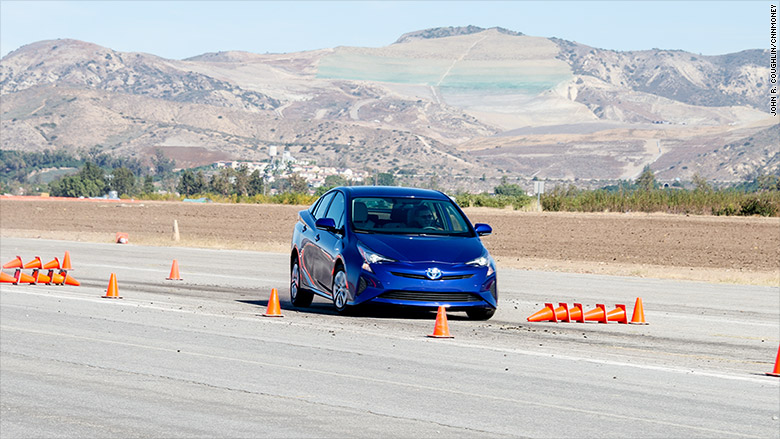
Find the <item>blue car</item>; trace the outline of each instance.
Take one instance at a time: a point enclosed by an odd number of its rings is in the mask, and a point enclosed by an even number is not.
[[[437,191],[395,187],[336,187],[318,199],[309,209],[300,211],[292,239],[290,265],[291,271],[290,296],[294,307],[308,307],[315,294],[331,300],[339,313],[345,314],[362,304],[371,303],[430,308],[445,306],[452,310],[463,310],[471,319],[488,320],[496,311],[498,296],[495,262],[478,237],[493,232],[488,224],[472,225],[460,208],[447,196]]]

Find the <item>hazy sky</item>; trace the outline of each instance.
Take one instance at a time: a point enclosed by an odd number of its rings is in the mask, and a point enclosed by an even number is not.
[[[716,55],[744,50],[769,48],[769,8],[778,1],[658,1],[544,2],[522,1],[479,2],[465,1],[356,1],[232,1],[24,1],[0,0],[0,51],[3,56],[25,44],[47,39],[70,38],[92,42],[119,51],[149,53],[168,58],[181,59],[208,52],[240,50],[258,53],[283,53],[341,46],[379,47],[391,44],[403,33],[433,27],[474,25],[487,28],[497,26],[534,36],[563,38],[596,47],[615,50],[680,49],[706,55]]]

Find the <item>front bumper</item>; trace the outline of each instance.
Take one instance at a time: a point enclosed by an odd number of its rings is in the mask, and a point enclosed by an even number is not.
[[[448,264],[432,263],[424,264],[384,263],[371,265],[372,272],[362,270],[355,286],[354,304],[370,302],[407,306],[426,307],[434,308],[440,306],[446,306],[452,309],[480,307],[497,308],[497,285],[495,271],[488,276],[488,267],[476,267],[463,264]],[[441,274],[440,278],[433,280],[426,275],[426,270],[437,268]]]

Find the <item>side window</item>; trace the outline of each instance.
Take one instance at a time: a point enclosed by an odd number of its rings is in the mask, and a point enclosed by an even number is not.
[[[322,197],[313,214],[315,219],[323,218],[324,217],[331,199],[334,197],[335,191],[330,193],[326,194]]]
[[[330,206],[325,217],[333,219],[336,224],[337,229],[343,226],[344,219],[345,203],[345,199],[344,195],[340,192],[336,192],[333,201]]]
[[[318,202],[322,199],[320,198],[319,198],[315,200],[309,208],[308,211],[313,215],[318,205]]]

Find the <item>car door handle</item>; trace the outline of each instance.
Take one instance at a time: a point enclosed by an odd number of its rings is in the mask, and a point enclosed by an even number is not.
[[[320,236],[318,233],[315,237],[315,241],[319,241],[320,240]]]

